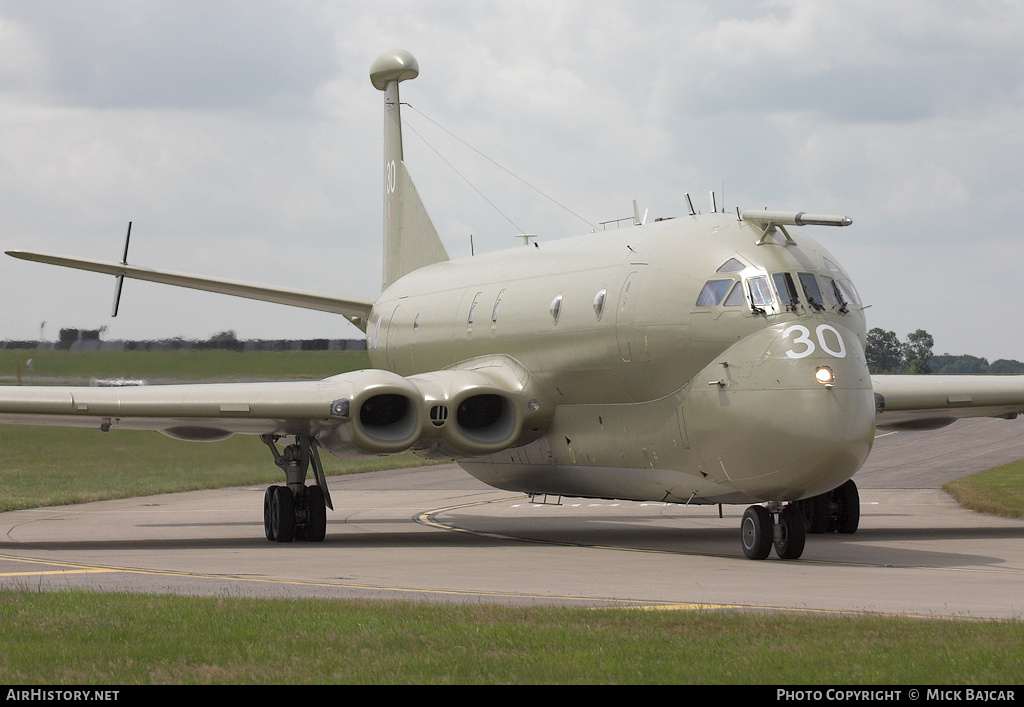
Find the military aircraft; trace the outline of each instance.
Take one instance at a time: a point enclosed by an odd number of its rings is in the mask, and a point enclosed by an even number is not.
[[[572,238],[451,260],[422,204],[403,159],[399,83],[419,75],[418,62],[405,50],[384,52],[371,66],[371,83],[385,94],[383,291],[376,301],[270,287],[142,268],[122,262],[102,262],[15,251],[14,257],[115,275],[151,281],[341,314],[366,332],[372,368],[309,382],[172,385],[123,388],[0,387],[0,422],[150,430],[183,440],[214,442],[238,433],[260,436],[287,481],[266,489],[263,524],[268,541],[324,540],[331,501],[318,450],[341,456],[385,455],[410,450],[425,457],[456,460],[468,473],[494,487],[531,494],[696,504],[751,504],[741,519],[741,546],[748,558],[800,558],[808,533],[857,531],[860,501],[852,477],[871,451],[876,428],[932,428],[969,416],[1013,417],[1024,411],[1024,377],[870,376],[865,356],[866,321],[857,291],[840,262],[800,227],[851,225],[847,217],[764,210],[698,213],[688,197],[684,215],[647,222],[635,208],[633,225]]]

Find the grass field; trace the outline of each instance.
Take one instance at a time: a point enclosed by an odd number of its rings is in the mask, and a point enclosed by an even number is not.
[[[0,623],[4,635],[0,658],[0,681],[9,684],[309,684],[328,683],[419,684],[582,684],[971,685],[1018,685],[1024,672],[1024,623],[957,620],[926,621],[894,618],[698,612],[647,612],[634,609],[602,610],[310,600],[272,600],[103,594],[74,591],[55,593],[0,591]]]
[[[99,430],[0,425],[0,482],[5,490],[0,496],[0,511],[209,488],[283,481],[283,474],[274,464],[270,452],[256,437],[239,435],[223,442],[197,444],[173,440],[157,433],[119,430],[102,434]],[[367,352],[294,351],[237,353],[223,350],[183,351],[76,352],[36,350],[0,350],[0,375],[14,375],[20,361],[25,385],[33,381],[27,373],[27,358],[32,358],[35,378],[86,383],[93,378],[129,378],[194,381],[316,379],[369,366]],[[326,474],[334,475],[386,468],[421,465],[426,462],[412,455],[366,460],[340,460],[325,454],[323,460]]]
[[[657,612],[329,601],[183,597],[0,589],[0,681],[6,684],[103,685],[151,684],[470,683],[663,683],[819,685],[949,685],[1018,684],[1024,672],[1024,621],[918,620],[873,616],[805,616],[727,612]],[[0,510],[201,488],[281,481],[281,474],[258,439],[239,436],[220,443],[200,444],[174,441],[156,433],[0,426]],[[365,353],[295,352],[261,354],[208,351],[87,355],[58,353],[34,359],[35,375],[87,380],[91,376],[189,379],[318,378],[366,365]],[[1024,467],[1019,465],[957,482],[957,486],[978,486],[1001,499],[1015,499],[1008,514],[1021,514]],[[366,468],[324,456],[328,475]],[[17,351],[19,358],[0,356],[0,376],[26,355]],[[393,458],[368,463],[394,467]],[[418,463],[409,455],[398,461]]]
[[[118,430],[105,434],[97,430],[0,425],[0,511],[222,487],[283,482],[283,473],[274,463],[270,452],[257,437],[239,435],[222,442],[196,443],[174,440],[154,432]],[[424,465],[429,463],[409,453],[393,457],[345,460],[321,454],[325,472],[329,476],[374,470]]]
[[[19,365],[23,384],[44,381],[49,384],[55,379],[68,379],[86,383],[92,378],[127,378],[160,381],[177,380],[188,381],[320,379],[336,374],[368,367],[369,357],[365,351],[298,351],[238,353],[226,350],[180,351],[73,352],[50,350],[0,350],[0,375],[10,383],[17,378]],[[28,362],[31,358],[33,373],[29,373]]]
[[[945,484],[942,488],[953,496],[961,506],[983,513],[1013,518],[1024,518],[1024,460],[1008,464]]]

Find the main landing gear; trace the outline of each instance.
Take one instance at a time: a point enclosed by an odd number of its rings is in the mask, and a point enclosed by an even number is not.
[[[832,532],[843,534],[854,534],[859,527],[860,510],[859,493],[852,479],[829,492],[798,502],[803,509],[808,533],[817,534]]]
[[[291,542],[296,539],[317,542],[323,541],[326,533],[326,508],[333,508],[324,475],[315,438],[304,435],[297,436],[295,443],[285,447],[283,453],[278,451],[276,443],[279,437],[272,435],[264,435],[260,438],[272,452],[276,464],[286,473],[286,486],[277,485],[268,487],[264,500],[264,529],[268,541]],[[313,468],[316,485],[304,485],[309,466]]]
[[[741,540],[744,554],[748,559],[761,560],[767,558],[773,547],[779,559],[798,559],[803,552],[807,533],[817,534],[829,532],[849,534],[857,531],[860,515],[859,495],[856,485],[851,479],[830,492],[811,498],[789,503],[784,506],[776,501],[766,506],[751,506],[744,513],[741,523]]]

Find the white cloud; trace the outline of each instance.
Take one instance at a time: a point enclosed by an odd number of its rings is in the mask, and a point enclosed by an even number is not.
[[[960,311],[976,275],[992,283],[1001,304],[1024,301],[1024,285],[1010,272],[978,266],[995,254],[1004,266],[1022,251],[1017,229],[1024,155],[1024,7],[1012,2],[661,2],[279,2],[65,2],[58,5],[0,1],[0,237],[5,248],[35,248],[101,258],[118,257],[125,221],[136,220],[131,258],[143,264],[372,297],[379,289],[381,94],[368,83],[368,66],[381,51],[400,45],[418,56],[422,76],[403,85],[403,99],[591,222],[629,215],[634,197],[655,216],[682,214],[684,191],[704,203],[708,189],[726,187],[728,205],[844,212],[856,219],[853,228],[822,237],[874,302],[868,323],[900,329],[936,328],[937,349],[1024,360],[1024,339],[994,306]],[[251,336],[317,336],[336,326],[334,318],[132,283],[115,323],[106,319],[112,283],[96,275],[63,273],[1,258],[0,285],[10,306],[0,313],[0,337],[29,338],[43,319],[72,326],[107,322],[123,336],[206,335],[229,327]],[[407,132],[407,161],[433,218],[453,253],[466,253],[471,232],[478,251],[510,246],[513,229],[428,148]],[[481,159],[413,112],[406,119],[523,228],[549,238],[588,229],[581,221]],[[921,296],[942,281],[943,303],[923,305]]]

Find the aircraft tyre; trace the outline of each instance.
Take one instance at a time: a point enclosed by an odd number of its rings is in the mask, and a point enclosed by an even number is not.
[[[829,528],[829,497],[830,493],[817,496],[800,501],[799,504],[802,510],[806,525],[806,532],[812,534],[822,534],[827,532]]]
[[[307,517],[304,532],[304,540],[311,542],[321,542],[325,539],[327,521],[325,497],[322,488],[318,485],[306,486],[305,495],[306,511]]]
[[[271,529],[276,542],[293,542],[296,533],[295,512],[295,504],[293,495],[287,486],[273,486],[267,490],[272,492],[271,501]]]
[[[266,489],[264,500],[264,529],[267,540],[273,542],[275,538],[274,526],[272,520],[272,507],[275,486],[271,486]]]
[[[852,478],[833,491],[835,501],[837,505],[835,524],[835,531],[842,534],[851,534],[856,532],[859,526],[860,510],[859,493],[855,483]]]
[[[764,506],[749,506],[744,513],[741,522],[741,542],[744,554],[749,560],[764,560],[771,552],[773,541],[773,524],[770,512]]]
[[[778,516],[779,531],[773,542],[777,556],[781,559],[797,559],[801,556],[805,546],[807,525],[801,505],[790,503]]]

